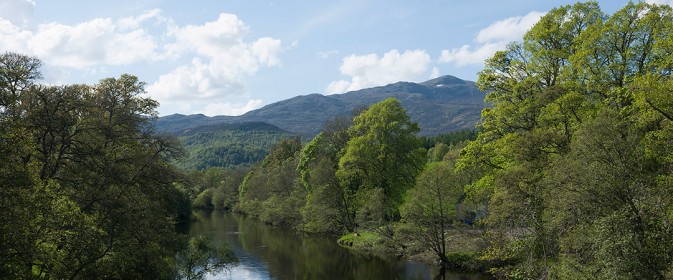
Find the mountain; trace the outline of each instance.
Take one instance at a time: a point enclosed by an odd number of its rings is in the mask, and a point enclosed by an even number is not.
[[[474,82],[467,81],[451,76],[444,76],[421,83],[399,82],[383,86],[364,89],[341,94],[329,95],[313,94],[298,96],[271,104],[239,116],[221,116],[209,117],[202,115],[184,115],[176,114],[159,118],[155,124],[159,131],[174,134],[179,134],[198,127],[219,124],[232,124],[245,122],[266,123],[276,126],[281,129],[308,138],[315,136],[321,129],[325,121],[338,115],[350,115],[354,108],[370,105],[390,97],[398,99],[405,108],[413,121],[419,123],[421,130],[420,135],[434,135],[466,128],[472,128],[479,119],[481,111],[486,105],[483,100],[486,94],[478,90]]]

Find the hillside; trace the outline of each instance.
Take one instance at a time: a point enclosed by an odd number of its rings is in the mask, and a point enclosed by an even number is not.
[[[413,121],[419,123],[421,130],[420,135],[432,135],[467,128],[472,128],[479,119],[481,111],[486,105],[483,101],[485,94],[478,90],[474,82],[467,81],[451,76],[445,76],[420,83],[400,82],[378,87],[363,89],[342,94],[328,95],[312,94],[299,96],[277,102],[249,112],[240,116],[222,116],[208,117],[204,115],[184,115],[176,114],[159,118],[156,124],[159,131],[176,134],[201,126],[225,123],[233,124],[244,122],[263,122],[274,125],[283,130],[309,138],[315,136],[320,130],[325,121],[337,115],[349,115],[354,108],[370,105],[390,97],[398,99],[407,111]]]
[[[286,138],[295,137],[294,135],[275,126],[265,123],[248,122],[233,124],[222,123],[211,125],[207,125],[186,129],[175,133],[187,152],[187,156],[175,164],[185,170],[199,170],[214,166],[231,168],[253,164],[261,161],[268,153],[270,148],[279,141]]]

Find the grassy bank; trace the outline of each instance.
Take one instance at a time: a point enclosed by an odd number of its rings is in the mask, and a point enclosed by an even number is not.
[[[363,253],[372,254],[388,258],[392,257],[399,258],[405,258],[413,261],[417,261],[435,265],[439,265],[437,254],[423,245],[407,236],[396,235],[395,237],[391,238],[374,231],[360,231],[356,233],[350,233],[342,236],[338,239],[337,243],[341,246],[358,253]],[[454,271],[469,272],[487,272],[491,265],[489,262],[480,259],[480,253],[484,246],[483,241],[479,232],[472,230],[452,230],[446,234],[450,237],[446,239],[448,265],[447,269]]]

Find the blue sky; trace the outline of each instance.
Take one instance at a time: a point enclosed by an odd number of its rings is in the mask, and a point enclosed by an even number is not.
[[[127,73],[135,75],[146,83],[147,94],[160,102],[159,115],[203,113],[207,115],[238,115],[274,102],[295,96],[313,93],[333,94],[400,81],[420,82],[442,75],[453,75],[466,80],[475,80],[484,60],[511,41],[516,40],[546,12],[557,6],[575,3],[570,1],[515,0],[427,1],[391,0],[274,1],[242,0],[144,1],[0,0],[0,51],[12,51],[38,57],[46,64],[43,70],[44,82],[51,84],[80,83],[94,84],[101,79]],[[604,12],[612,13],[625,5],[627,1],[606,1],[598,1]],[[673,0],[650,0],[654,2],[672,4]]]

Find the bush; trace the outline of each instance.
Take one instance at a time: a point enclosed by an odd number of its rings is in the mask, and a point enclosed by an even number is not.
[[[192,205],[195,208],[200,208],[211,209],[213,208],[212,199],[213,193],[213,189],[206,189],[197,196]]]
[[[446,256],[447,256],[447,264],[446,268],[452,271],[485,271],[489,267],[487,261],[479,260],[479,252],[448,252]]]

